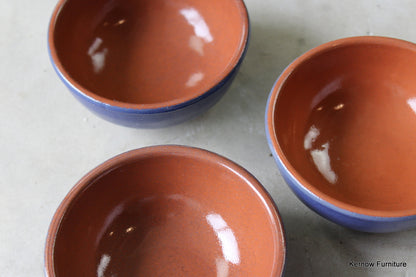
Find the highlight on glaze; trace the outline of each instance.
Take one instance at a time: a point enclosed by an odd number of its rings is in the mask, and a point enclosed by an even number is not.
[[[104,69],[106,56],[108,52],[108,48],[104,48],[101,50],[99,50],[103,42],[102,38],[97,37],[94,41],[93,43],[88,50],[88,54],[91,58],[91,62],[93,67],[93,71],[97,74],[101,72]]]
[[[319,136],[320,132],[313,124],[305,136],[304,143],[304,147],[306,151],[308,151],[313,160],[314,164],[318,170],[329,183],[334,184],[336,183],[338,178],[331,166],[331,159],[329,153],[329,142],[325,142],[325,143],[319,146],[315,146],[314,143]]]
[[[111,260],[111,257],[109,255],[105,254],[104,253],[101,257],[99,264],[97,268],[97,277],[103,277],[105,276],[105,272]]]
[[[325,178],[329,183],[334,184],[335,184],[338,178],[337,176],[331,167],[331,162],[329,152],[329,142],[324,143],[326,144],[321,145],[320,149],[315,149],[310,151],[313,161],[315,165],[319,171]]]
[[[205,75],[205,74],[201,72],[196,72],[198,73],[194,73],[191,75],[186,83],[186,87],[193,87],[197,85],[200,81],[202,81]]]
[[[208,25],[201,14],[194,8],[186,8],[180,10],[180,14],[187,20],[188,24],[192,26],[194,31],[194,34],[190,36],[189,41],[189,47],[201,56],[205,55],[204,54],[204,44],[210,43],[214,40]]]
[[[409,98],[407,101],[407,103],[414,113],[416,114],[416,97],[411,97],[413,98]]]
[[[222,217],[218,214],[210,214],[205,217],[211,226],[216,234],[221,246],[223,255],[225,260],[233,264],[239,265],[240,261],[240,255],[237,240],[231,228],[227,224]]]

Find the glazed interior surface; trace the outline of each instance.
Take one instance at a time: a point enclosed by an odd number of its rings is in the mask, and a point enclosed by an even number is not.
[[[388,44],[378,46],[368,42],[355,45],[338,46],[309,58],[291,73],[282,87],[276,104],[275,115],[276,134],[283,153],[299,175],[307,181],[307,187],[319,192],[319,196],[329,196],[349,205],[349,209],[364,208],[371,215],[389,215],[393,216],[414,214],[416,209],[416,83],[415,78],[416,52],[405,47]]]
[[[273,270],[282,265],[283,250],[278,236],[282,230],[277,230],[271,216],[254,190],[241,178],[222,165],[202,160],[197,160],[182,156],[170,157],[160,156],[141,159],[102,175],[79,195],[64,216],[57,233],[53,256],[56,277],[91,276],[116,276],[120,277],[145,276],[271,276]]]
[[[175,104],[197,97],[212,88],[230,72],[237,63],[243,51],[248,31],[248,20],[243,2],[239,0],[221,0],[205,1],[183,0],[127,0],[119,1],[111,0],[99,1],[69,0],[64,3],[58,12],[52,43],[62,67],[72,79],[92,93],[111,100],[135,104],[157,104],[166,103]]]

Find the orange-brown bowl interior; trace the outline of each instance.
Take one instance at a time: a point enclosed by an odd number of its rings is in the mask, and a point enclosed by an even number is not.
[[[211,153],[199,152],[189,155],[188,150],[167,148],[167,151],[150,151],[137,155],[130,151],[127,159],[108,162],[85,177],[67,197],[58,211],[51,228],[46,261],[52,261],[47,268],[58,277],[89,276],[265,276],[280,276],[284,260],[284,239],[278,215],[270,199],[253,177],[234,164]]]
[[[248,15],[242,0],[214,0],[208,1],[186,0],[154,0],[150,1],[140,0],[126,0],[122,1],[106,0],[68,0],[60,2],[51,20],[49,42],[52,57],[58,68],[69,81],[86,94],[101,101],[118,105],[145,108],[155,108],[178,104],[195,98],[205,93],[226,77],[237,64],[242,55],[248,39]]]
[[[369,215],[388,216],[402,216],[416,214],[416,55],[416,48],[414,44],[394,39],[371,37],[345,39],[323,45],[303,55],[284,72],[274,89],[273,131],[277,149],[289,170],[311,192],[337,206],[352,211]]]

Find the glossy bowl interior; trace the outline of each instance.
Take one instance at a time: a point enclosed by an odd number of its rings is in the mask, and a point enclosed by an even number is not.
[[[122,1],[106,0],[61,0],[56,11],[52,17],[49,36],[50,53],[57,69],[72,85],[93,99],[116,106],[138,109],[153,109],[176,105],[199,97],[217,85],[235,68],[243,54],[248,38],[248,16],[243,0],[216,0],[208,1],[186,0],[126,0]]]
[[[199,149],[177,146],[158,146],[131,151],[118,156],[102,164],[80,180],[67,196],[55,214],[48,236],[46,250],[46,271],[50,277],[81,276],[277,276],[281,276],[285,257],[285,243],[278,213],[271,199],[256,179],[239,166],[215,154]]]
[[[322,45],[306,53],[290,65],[278,80],[270,95],[267,129],[270,134],[270,143],[289,173],[317,197],[338,207],[352,212],[372,216],[396,217],[416,215],[416,80],[415,76],[416,48],[414,44],[396,39],[379,37],[359,37],[344,39]]]

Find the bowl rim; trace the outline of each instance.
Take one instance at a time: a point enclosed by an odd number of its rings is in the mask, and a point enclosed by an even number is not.
[[[416,207],[413,209],[388,211],[365,208],[343,202],[319,190],[305,179],[295,168],[286,157],[277,138],[278,136],[275,124],[276,103],[281,91],[287,80],[296,69],[300,65],[317,56],[341,47],[346,47],[356,45],[371,45],[388,46],[410,50],[416,54],[416,44],[408,41],[397,38],[382,36],[354,36],[338,39],[324,43],[303,53],[286,67],[275,82],[269,94],[266,106],[265,118],[266,124],[266,133],[269,146],[272,151],[275,158],[279,160],[283,167],[296,182],[297,185],[314,199],[324,205],[338,212],[344,212],[345,214],[364,219],[375,219],[385,221],[391,221],[399,218],[406,219],[416,217]]]
[[[137,103],[130,103],[104,97],[86,88],[74,79],[71,76],[60,61],[54,41],[55,26],[61,10],[69,0],[59,0],[54,9],[49,22],[47,40],[48,51],[50,60],[54,69],[63,82],[73,90],[77,94],[88,99],[88,100],[97,104],[105,105],[109,108],[127,112],[137,112],[145,114],[161,113],[176,110],[188,106],[205,98],[212,94],[222,87],[228,80],[232,78],[234,72],[242,62],[247,51],[250,37],[250,23],[248,11],[244,0],[233,0],[236,4],[236,8],[240,9],[242,17],[242,33],[237,51],[235,51],[234,55],[229,63],[226,67],[206,91],[198,91],[190,96],[184,97],[162,102],[141,104]]]
[[[262,203],[262,207],[266,212],[269,219],[269,223],[272,228],[274,233],[273,240],[275,245],[274,254],[272,276],[283,276],[286,259],[286,243],[284,226],[278,209],[273,199],[266,189],[254,176],[241,166],[225,157],[210,151],[203,149],[194,147],[179,145],[157,145],[144,147],[128,151],[117,155],[100,164],[81,178],[70,190],[59,205],[52,218],[47,234],[44,253],[44,269],[47,277],[52,277],[56,276],[54,269],[54,248],[57,234],[58,234],[61,222],[67,211],[82,192],[88,188],[96,180],[115,169],[140,159],[157,156],[185,156],[197,160],[202,160],[217,164],[244,181],[255,194]]]

